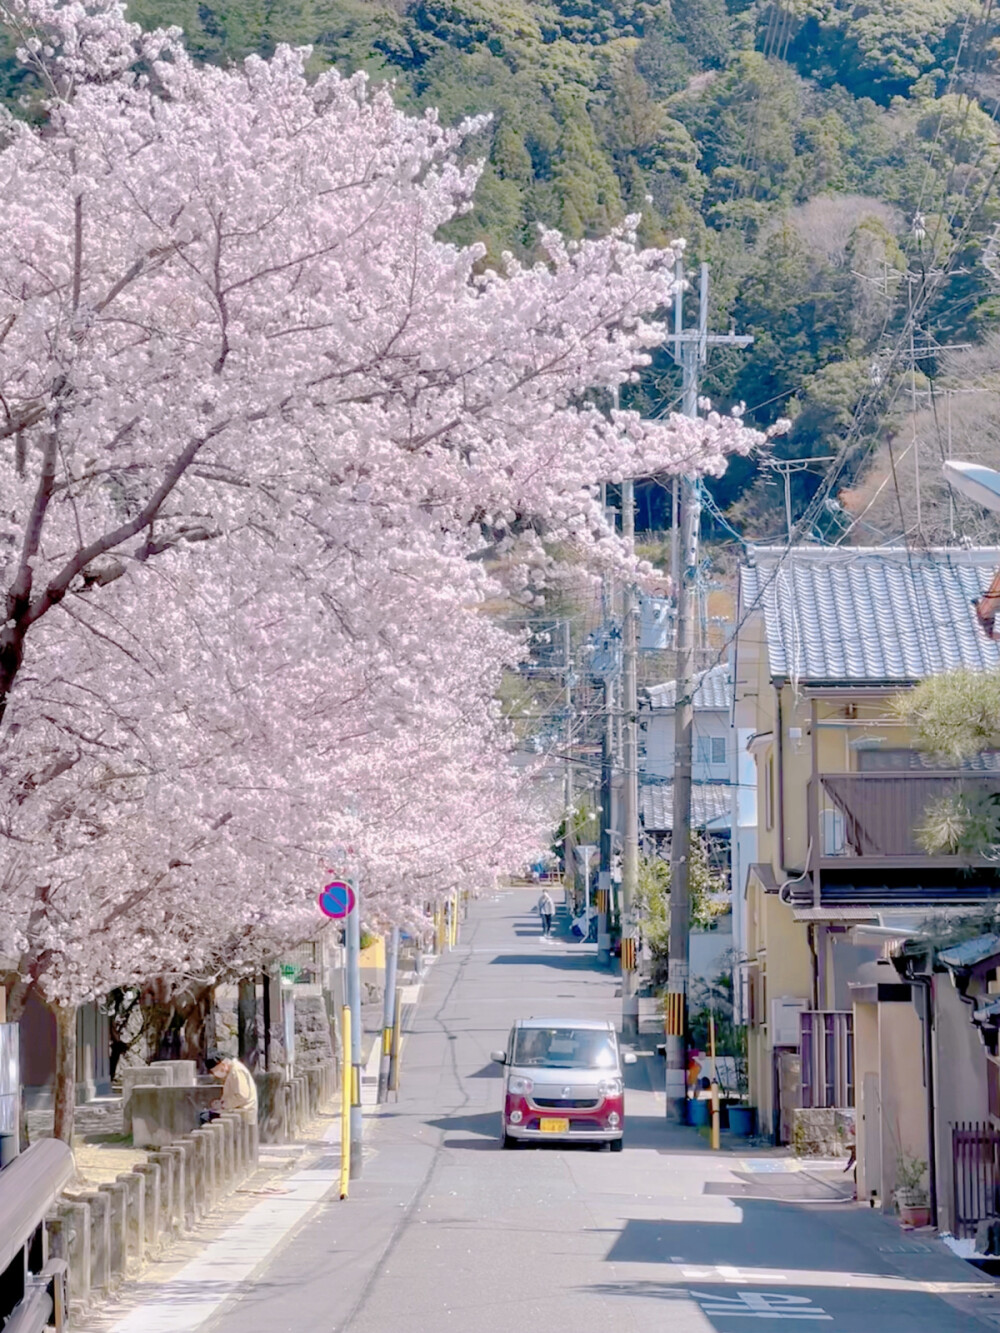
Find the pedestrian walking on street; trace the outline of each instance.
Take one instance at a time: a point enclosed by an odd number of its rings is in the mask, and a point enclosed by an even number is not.
[[[554,910],[554,902],[547,890],[543,890],[538,900],[537,909],[541,918],[543,936],[549,936],[551,932]]]

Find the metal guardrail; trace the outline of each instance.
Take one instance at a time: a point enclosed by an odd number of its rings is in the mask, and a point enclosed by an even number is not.
[[[33,1145],[0,1172],[0,1316],[2,1333],[41,1333],[53,1319],[57,1330],[64,1326],[66,1309],[66,1263],[61,1259],[47,1260],[43,1220],[62,1190],[71,1182],[75,1171],[72,1153],[67,1145],[58,1140],[45,1140]]]

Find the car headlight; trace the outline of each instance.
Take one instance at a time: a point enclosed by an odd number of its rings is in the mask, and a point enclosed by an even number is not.
[[[617,1097],[623,1095],[623,1082],[619,1077],[602,1081],[599,1086],[600,1095],[604,1097]]]
[[[533,1087],[532,1079],[516,1076],[509,1079],[507,1089],[509,1095],[520,1096],[527,1096],[531,1094]]]

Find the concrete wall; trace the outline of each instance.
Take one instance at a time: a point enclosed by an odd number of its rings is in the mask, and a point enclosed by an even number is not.
[[[755,763],[747,748],[753,728],[737,725],[733,732],[736,738],[732,767],[733,797],[733,816],[731,842],[731,893],[733,917],[733,946],[738,960],[746,960],[748,952],[748,942],[746,918],[746,893],[749,868],[757,859],[757,800]],[[744,984],[734,987],[736,1022],[746,1023]]]
[[[693,980],[714,981],[725,969],[727,972],[734,941],[732,916],[728,915],[719,919],[719,924],[715,930],[692,930],[690,938],[690,975]]]
[[[695,713],[693,766],[692,773],[694,783],[729,781],[734,740],[729,712],[698,708]],[[643,711],[641,716],[644,732],[645,752],[640,771],[649,775],[672,779],[674,771],[675,731],[675,713],[673,709],[656,708]],[[713,737],[723,738],[726,746],[725,757],[720,763],[712,763],[702,756],[700,742]]]
[[[938,1225],[943,1230],[954,1230],[954,1191],[952,1152],[952,1131],[956,1123],[963,1121],[988,1122],[987,1059],[981,1039],[971,1020],[971,1008],[962,1001],[949,974],[935,974],[932,981],[934,1023],[933,1030],[934,1087],[936,1118]]]
[[[857,1176],[857,1199],[868,1200],[873,1192],[878,1198],[882,1197],[880,1160],[881,1138],[881,1119],[879,1111],[879,1089],[880,1067],[878,1004],[855,1002],[853,1006],[855,1049],[855,1080],[857,1104],[856,1127]]]
[[[772,893],[766,893],[756,875],[751,874],[748,907],[749,957],[755,968],[756,1020],[748,1034],[748,1056],[751,1101],[758,1109],[758,1119],[764,1133],[772,1130],[776,1109],[774,1092],[775,1070],[772,1035],[770,1029],[772,999],[779,997],[796,997],[807,1001],[811,998],[812,964],[805,929],[793,919],[792,909]]]
[[[899,1156],[904,1153],[925,1161],[929,1159],[928,1127],[923,1072],[922,1026],[920,1018],[912,1002],[905,1000],[878,1004],[879,1040],[879,1085],[881,1104],[881,1204],[884,1209],[892,1208]]]

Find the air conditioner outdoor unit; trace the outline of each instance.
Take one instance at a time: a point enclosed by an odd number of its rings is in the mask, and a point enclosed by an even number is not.
[[[783,996],[771,998],[771,1022],[770,1026],[771,1044],[774,1048],[781,1046],[798,1048],[800,1044],[800,1014],[810,1008],[809,1001],[798,997]]]
[[[845,849],[845,822],[844,815],[838,810],[825,809],[820,812],[821,844],[822,856],[838,856],[843,854]]]

